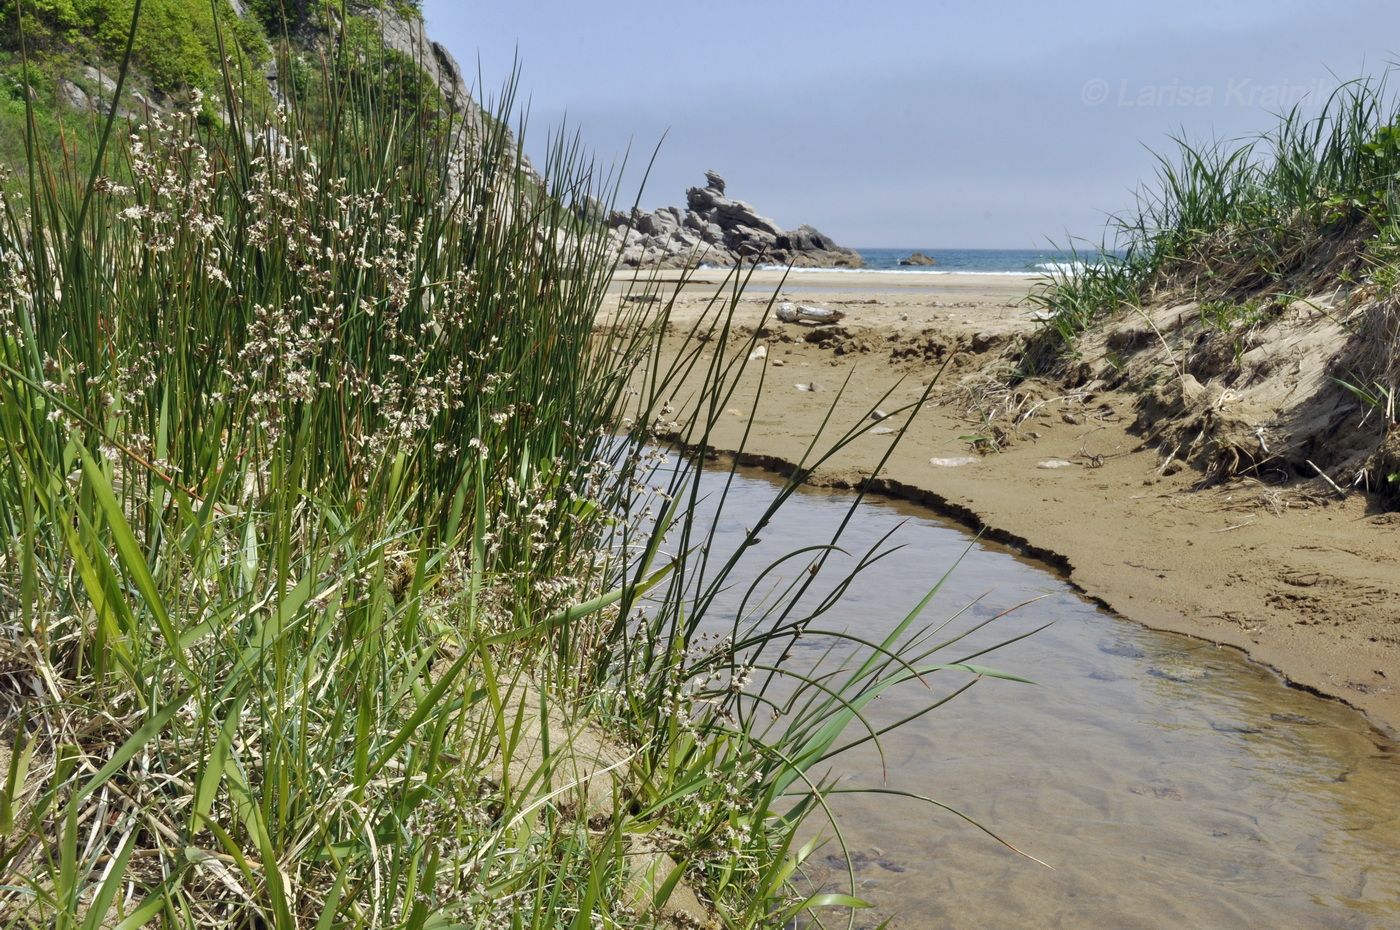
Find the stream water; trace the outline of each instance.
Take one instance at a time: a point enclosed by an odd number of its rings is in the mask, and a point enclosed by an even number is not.
[[[1400,751],[1352,709],[1287,687],[1274,675],[1229,650],[1118,620],[1080,599],[1057,575],[1004,549],[975,542],[960,528],[917,508],[870,500],[862,503],[841,544],[853,554],[864,552],[893,528],[903,548],[865,570],[825,623],[876,637],[905,615],[959,557],[963,559],[928,609],[927,618],[945,618],[973,603],[958,622],[965,626],[1039,596],[978,633],[963,653],[1053,622],[1049,628],[977,661],[1036,681],[1034,685],[985,678],[947,705],[883,738],[884,758],[860,748],[836,763],[846,785],[895,788],[930,796],[963,812],[1050,867],[1019,856],[948,813],[889,795],[843,795],[836,803],[861,894],[878,906],[859,916],[859,925],[917,928],[1220,928],[1400,928]],[[830,537],[851,505],[851,495],[803,491],[788,503],[749,554],[750,572],[789,551]],[[776,485],[758,473],[738,475],[718,520],[718,551],[729,551],[775,493]],[[876,720],[895,721],[929,702],[930,693],[917,685],[897,689],[873,704]],[[816,852],[809,871],[818,884],[845,876],[846,859],[833,842]],[[705,477],[718,490],[724,475]],[[851,565],[832,564],[833,577]]]

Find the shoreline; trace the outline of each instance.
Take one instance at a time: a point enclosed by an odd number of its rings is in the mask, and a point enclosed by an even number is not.
[[[900,269],[876,268],[837,268],[795,267],[788,269],[773,265],[760,265],[758,270],[762,272],[777,273],[787,272],[791,275],[805,276],[818,274],[859,276],[866,275],[953,276],[1018,278],[1032,280],[1042,277],[1042,273],[1031,271],[984,271],[952,270],[923,267]],[[710,269],[703,270],[724,270],[719,268]]]
[[[1400,728],[1381,720],[1345,696],[1322,689],[1291,677],[1286,670],[1260,658],[1244,646],[1169,626],[1157,626],[1120,612],[1112,603],[1084,586],[1076,576],[1072,560],[1061,552],[1045,548],[1001,526],[989,524],[980,513],[966,505],[954,501],[928,488],[905,484],[881,475],[826,475],[818,471],[800,486],[814,489],[856,492],[864,485],[867,496],[916,506],[973,534],[977,540],[993,543],[1031,562],[1065,582],[1080,598],[1112,617],[1155,631],[1184,637],[1193,641],[1238,652],[1247,661],[1276,675],[1284,686],[1342,705],[1358,712],[1375,731],[1387,739],[1400,739]],[[706,463],[734,463],[741,469],[761,472],[782,478],[791,477],[800,467],[794,462],[778,457],[747,451],[711,447]],[[693,457],[698,450],[697,446],[673,438],[666,443],[681,454]]]
[[[768,321],[754,338],[767,347],[768,365],[751,364],[710,439],[714,452],[732,457],[742,441],[750,409],[755,413],[740,463],[782,472],[796,466],[826,408],[836,401],[828,443],[878,403],[890,410],[917,399],[929,377],[946,363],[945,375],[872,486],[872,492],[921,505],[1051,567],[1087,599],[1121,618],[1236,650],[1276,673],[1285,685],[1339,701],[1362,712],[1379,732],[1392,738],[1400,729],[1400,696],[1391,685],[1400,668],[1400,563],[1391,550],[1398,515],[1368,512],[1361,494],[1340,501],[1312,498],[1296,488],[1241,479],[1205,488],[1193,468],[1166,468],[1150,439],[1130,431],[1135,396],[1110,392],[1086,397],[1032,399],[1039,408],[998,451],[977,455],[968,443],[981,426],[967,403],[978,404],[974,388],[1005,342],[1035,325],[1022,299],[1028,283],[1001,276],[945,276],[950,286],[931,288],[889,279],[906,273],[866,272],[876,278],[863,294],[829,287],[823,300],[803,283],[802,300],[844,310],[842,324],[814,329]],[[870,474],[891,439],[867,432],[811,476],[809,485],[852,489]],[[751,337],[781,275],[758,272],[738,301],[731,351]],[[709,273],[681,291],[673,314],[677,329],[706,312],[701,297],[718,282]]]

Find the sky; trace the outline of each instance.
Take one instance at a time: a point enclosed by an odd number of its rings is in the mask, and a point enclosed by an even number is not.
[[[530,106],[526,149],[540,161],[551,129],[568,126],[606,167],[628,162],[619,199],[649,207],[684,203],[684,191],[712,168],[727,178],[729,195],[749,202],[787,228],[807,223],[853,247],[1038,248],[1076,236],[1097,242],[1107,215],[1131,206],[1135,189],[1154,172],[1152,149],[1169,148],[1171,133],[1197,139],[1242,137],[1267,129],[1280,109],[1322,98],[1341,80],[1385,72],[1400,56],[1400,4],[1393,0],[1178,0],[1174,2],[870,2],[860,5],[813,0],[711,0],[701,5],[662,0],[515,0],[424,0],[428,30],[493,97],[519,62],[519,97]],[[660,149],[644,190],[641,171],[659,142]]]

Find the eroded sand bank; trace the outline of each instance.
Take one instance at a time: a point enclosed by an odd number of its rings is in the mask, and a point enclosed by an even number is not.
[[[745,460],[783,469],[800,460],[829,409],[836,407],[818,446],[864,421],[868,431],[813,475],[813,485],[852,486],[877,466],[902,419],[863,420],[876,404],[888,411],[917,400],[945,361],[943,377],[882,470],[879,491],[923,503],[1055,564],[1083,593],[1131,620],[1243,649],[1299,686],[1340,698],[1366,712],[1392,734],[1400,727],[1400,578],[1399,515],[1370,512],[1361,494],[1340,501],[1307,489],[1274,486],[1249,477],[1202,488],[1200,472],[1164,461],[1150,438],[1132,432],[1135,396],[1112,392],[1019,397],[998,387],[992,368],[1008,340],[1036,325],[1023,300],[1032,279],[1008,276],[804,272],[790,276],[759,271],[739,301],[730,349],[752,337],[776,288],[788,299],[844,312],[837,326],[811,327],[768,320],[759,337],[768,358],[748,367],[712,438],[717,449],[738,449],[753,410]],[[702,271],[675,301],[673,347],[693,319],[720,309],[712,297],[724,274]],[[990,414],[1015,407],[1019,424],[989,436]],[[695,396],[696,378],[673,391],[678,409]]]

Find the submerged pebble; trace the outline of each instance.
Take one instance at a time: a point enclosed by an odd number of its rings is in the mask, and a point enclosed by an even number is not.
[[[1319,721],[1313,718],[1304,715],[1293,713],[1284,713],[1276,712],[1270,714],[1270,719],[1276,722],[1305,726],[1314,726],[1319,725]]]
[[[854,871],[859,871],[873,865],[891,873],[902,873],[907,871],[906,867],[885,856],[881,850],[876,847],[872,847],[869,852],[861,850],[851,852],[849,859],[837,853],[829,854],[823,857],[824,863],[830,868],[843,871],[849,868]]]
[[[1209,673],[1206,669],[1189,665],[1164,664],[1148,667],[1148,674],[1161,679],[1181,683],[1190,683],[1198,681],[1207,677]]]
[[[1127,788],[1132,794],[1166,800],[1184,800],[1184,795],[1177,787],[1166,785],[1131,785]]]
[[[1246,724],[1231,722],[1233,721],[1220,721],[1212,720],[1210,723],[1211,728],[1217,732],[1250,735],[1258,734],[1263,732],[1262,728]]]
[[[1097,644],[1099,651],[1109,655],[1131,658],[1143,658],[1146,654],[1144,650],[1135,644],[1122,642],[1110,641]]]

